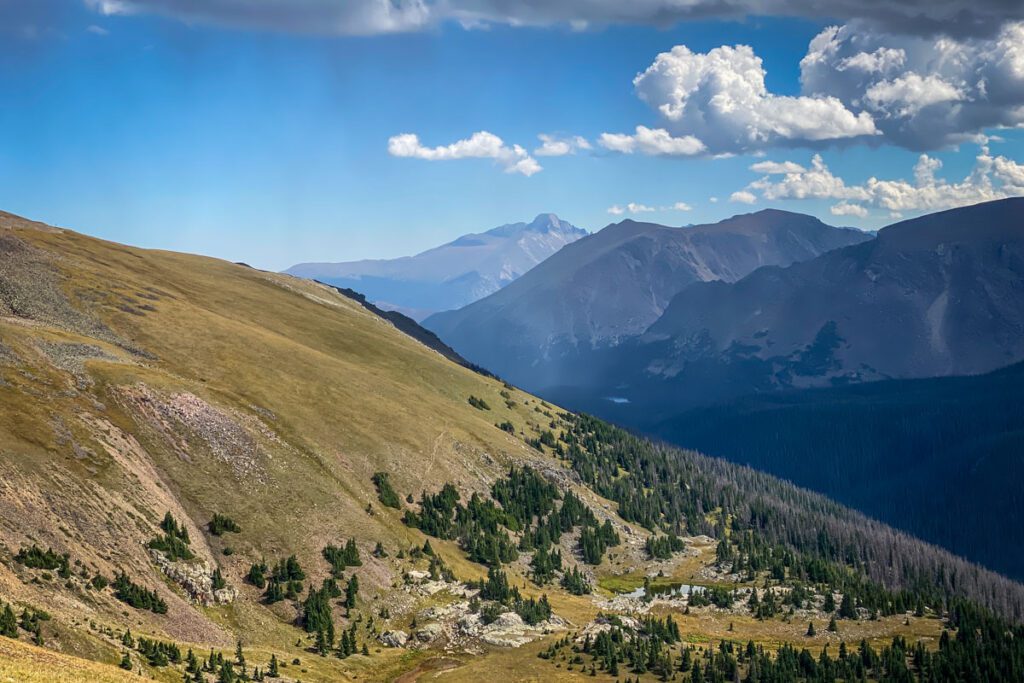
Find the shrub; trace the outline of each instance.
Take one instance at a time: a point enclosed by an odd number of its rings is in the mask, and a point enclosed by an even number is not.
[[[220,536],[227,532],[234,533],[240,533],[241,529],[237,523],[229,517],[215,513],[212,519],[208,524],[208,529],[211,534],[215,536]]]

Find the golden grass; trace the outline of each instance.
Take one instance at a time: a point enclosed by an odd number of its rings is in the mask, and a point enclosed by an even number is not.
[[[0,683],[81,683],[86,680],[92,683],[126,683],[139,681],[138,675],[124,671],[116,667],[60,653],[6,638],[0,636]]]

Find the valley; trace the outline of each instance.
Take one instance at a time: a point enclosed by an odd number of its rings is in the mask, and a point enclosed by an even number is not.
[[[453,680],[476,680],[502,670],[518,680],[639,679],[781,675],[795,667],[806,675],[883,677],[895,671],[986,671],[990,680],[1013,680],[1017,672],[1024,587],[781,480],[688,451],[659,446],[585,415],[577,415],[453,361],[404,333],[356,300],[324,285],[201,257],[134,249],[3,214],[1,396],[0,628],[6,637],[0,671],[19,680],[49,680],[58,665],[68,680],[122,680],[124,670],[161,680],[415,680],[437,670]],[[977,627],[1005,634],[977,643],[955,635]],[[702,587],[686,597],[656,592],[675,583]]]

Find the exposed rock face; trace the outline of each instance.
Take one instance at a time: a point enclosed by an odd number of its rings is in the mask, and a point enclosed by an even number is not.
[[[205,606],[232,603],[239,594],[235,588],[228,586],[217,590],[213,589],[213,569],[206,561],[172,562],[160,551],[151,549],[150,553],[155,562],[166,575],[185,590],[192,600],[198,604]]]

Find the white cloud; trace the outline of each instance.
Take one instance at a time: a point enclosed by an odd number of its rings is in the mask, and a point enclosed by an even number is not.
[[[710,197],[709,198],[709,202],[712,203],[716,203],[719,201],[718,197],[714,196]]]
[[[748,204],[752,204],[757,201],[757,197],[751,192],[742,190],[731,193],[729,202]]]
[[[633,80],[637,95],[653,109],[659,120],[657,127],[638,126],[636,135],[605,133],[598,142],[608,149],[629,153],[640,149],[639,133],[658,134],[663,142],[651,139],[648,154],[701,153],[714,157],[734,153],[759,153],[768,148],[887,142],[915,150],[931,150],[978,139],[987,129],[1024,126],[1024,22],[1009,22],[987,36],[958,38],[895,34],[857,22],[822,30],[810,43],[801,64],[801,93],[795,96],[774,94],[766,88],[764,64],[749,45],[721,46],[700,54],[681,44],[661,54]],[[664,140],[700,141],[700,150],[667,151]]]
[[[477,158],[485,158],[494,159],[507,173],[519,173],[528,177],[543,169],[520,145],[507,146],[501,138],[487,131],[479,131],[469,137],[444,146],[424,147],[416,134],[407,133],[394,136],[388,139],[388,151],[391,156],[421,159],[431,161]]]
[[[669,132],[663,129],[652,129],[638,124],[634,135],[613,133],[601,133],[597,143],[608,150],[628,154],[638,152],[649,155],[680,156],[690,156],[702,153],[706,149],[704,144],[698,139],[692,136],[673,137]]]
[[[884,80],[874,84],[865,91],[864,99],[869,107],[877,111],[883,111],[890,115],[904,118],[914,116],[924,108],[934,104],[964,100],[964,94],[956,87],[935,75],[921,76],[912,72],[889,81]]]
[[[854,204],[844,201],[830,207],[830,211],[833,215],[840,216],[854,216],[864,218],[868,212],[866,208],[858,204]]]
[[[847,107],[869,111],[876,125],[888,142],[920,151],[946,147],[973,140],[990,128],[1024,126],[1024,22],[1008,22],[990,36],[958,38],[947,37],[927,38],[878,30],[858,22],[825,29],[811,41],[808,52],[801,62],[802,91],[805,95],[835,97]]]
[[[861,188],[847,186],[843,180],[830,172],[820,155],[816,154],[812,157],[810,168],[794,172],[787,172],[780,179],[771,174],[750,184],[749,189],[759,190],[764,198],[768,200],[822,198],[862,200],[868,199],[866,191]]]
[[[805,172],[806,169],[800,165],[790,161],[777,162],[773,161],[761,161],[753,164],[749,167],[753,172],[771,175],[776,174],[799,173]]]
[[[696,136],[712,153],[749,152],[776,145],[798,145],[875,135],[877,131],[869,112],[853,113],[837,97],[780,96],[767,91],[762,61],[748,45],[717,47],[706,53],[695,53],[682,44],[668,52],[659,54],[652,65],[633,80],[637,95],[659,114],[668,130],[665,134]]]
[[[89,33],[99,36],[104,37],[109,35],[109,31],[101,26],[95,25],[89,25],[85,30]]]
[[[847,185],[843,179],[833,175],[819,155],[814,156],[808,170],[781,176],[765,175],[733,195],[754,196],[753,191],[758,191],[764,199],[826,199],[843,200],[830,208],[834,215],[864,216],[867,212],[865,204],[889,211],[891,215],[913,212],[934,211],[1024,194],[1024,165],[1003,156],[992,156],[987,146],[982,146],[971,172],[961,181],[953,183],[936,175],[943,165],[938,159],[922,154],[913,168],[913,180],[870,178],[861,185]]]
[[[539,134],[538,137],[543,144],[534,150],[534,154],[541,156],[562,156],[576,153],[578,151],[585,151],[593,148],[589,141],[581,136],[574,136],[566,138],[560,138],[546,134]]]
[[[617,215],[621,215],[627,212],[633,214],[656,212],[683,211],[692,211],[692,206],[685,202],[679,201],[670,205],[655,207],[640,203],[631,202],[623,206],[617,204],[610,207],[606,210],[608,214]]]

